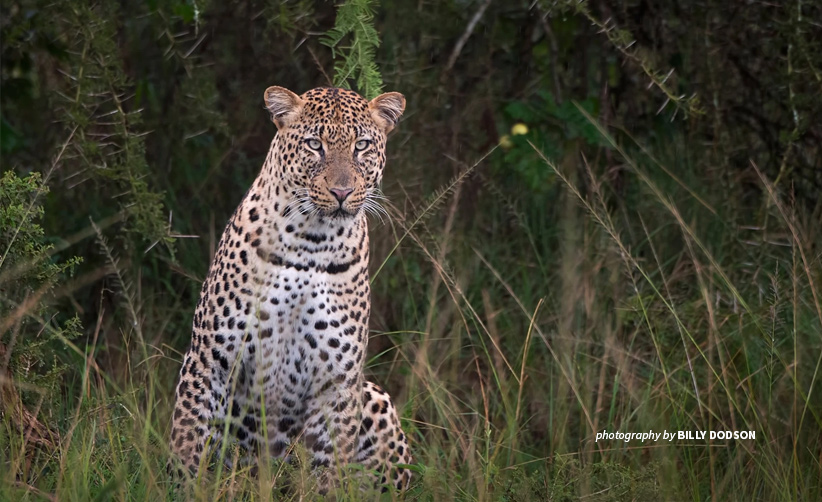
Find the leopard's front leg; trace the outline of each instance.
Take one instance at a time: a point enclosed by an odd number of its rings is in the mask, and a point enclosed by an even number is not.
[[[312,467],[318,474],[320,493],[325,494],[336,486],[343,468],[355,460],[358,435],[361,417],[362,403],[359,397],[362,391],[362,376],[354,376],[351,380],[347,380],[341,375],[325,383],[324,387],[328,388],[316,393],[308,403],[304,434],[305,446],[312,458]]]
[[[195,476],[198,472],[202,457],[207,454],[207,442],[219,442],[221,431],[213,424],[222,422],[226,416],[226,400],[214,400],[214,395],[223,396],[225,392],[225,380],[216,375],[212,378],[211,368],[197,357],[197,347],[193,347],[186,355],[181,369],[180,380],[177,386],[170,445],[172,452],[188,473]],[[181,471],[176,471],[177,477],[185,474]]]

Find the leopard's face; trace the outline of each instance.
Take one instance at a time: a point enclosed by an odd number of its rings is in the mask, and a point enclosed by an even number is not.
[[[379,211],[379,188],[384,170],[386,136],[396,123],[404,108],[405,100],[399,93],[386,93],[369,102],[354,92],[335,88],[314,89],[299,96],[277,86],[266,90],[266,103],[279,130],[274,153],[283,178],[290,190],[289,210],[322,218],[342,219],[351,218],[361,211]]]

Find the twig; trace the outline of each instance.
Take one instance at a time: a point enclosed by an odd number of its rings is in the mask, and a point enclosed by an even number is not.
[[[0,272],[0,286],[17,279],[29,271],[36,265],[67,249],[77,243],[95,234],[93,227],[89,226],[83,230],[56,243],[47,252],[42,255],[27,261],[23,261],[8,267]],[[121,211],[101,221],[99,227],[104,229],[123,220],[125,216],[125,212]]]
[[[317,67],[320,71],[325,79],[329,87],[333,87],[333,81],[327,73],[315,53],[310,46],[307,46],[308,51],[315,63]]]
[[[58,498],[54,495],[43,491],[35,487],[23,482],[19,481],[14,481],[13,483],[16,487],[20,488],[51,501],[56,502],[58,501]]]
[[[558,42],[548,19],[549,15],[547,12],[543,14],[540,10],[540,20],[550,47],[550,61],[552,77],[553,79],[555,103],[558,103],[562,101],[561,87],[559,79],[560,73],[558,70]]]
[[[52,290],[51,286],[45,285],[29,295],[0,323],[0,333],[4,333],[10,329],[16,323],[22,319],[27,317],[40,321],[37,317],[30,315],[34,311],[44,296]],[[75,291],[81,288],[94,283],[109,275],[117,273],[116,266],[112,265],[97,269],[77,278],[57,289],[51,295],[54,300],[71,294]],[[123,266],[130,266],[130,260],[124,260]],[[9,301],[8,297],[3,300]]]
[[[490,4],[492,0],[485,0],[479,7],[469,22],[464,32],[457,42],[449,58],[443,74],[449,73],[455,64],[464,46],[467,42],[476,26],[487,8]]]
[[[1,269],[18,235],[22,225],[31,213],[36,202],[39,197],[40,193],[39,191],[32,199],[21,221],[21,225],[18,225],[2,257],[0,257],[0,267]],[[42,185],[47,187],[48,182],[53,172],[60,161],[67,147],[71,141],[77,129],[77,126],[75,126],[61,148],[42,180]]]

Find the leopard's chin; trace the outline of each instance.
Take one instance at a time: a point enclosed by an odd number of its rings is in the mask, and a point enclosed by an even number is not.
[[[361,208],[351,209],[349,208],[339,207],[335,209],[321,209],[319,212],[320,217],[324,219],[339,221],[351,220],[359,214]]]

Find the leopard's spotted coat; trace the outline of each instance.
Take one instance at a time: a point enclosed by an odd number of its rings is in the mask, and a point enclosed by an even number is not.
[[[265,91],[265,102],[278,129],[261,172],[231,218],[223,234],[202,291],[194,318],[191,346],[185,356],[176,395],[170,446],[185,468],[196,473],[227,429],[250,456],[265,454],[283,458],[295,440],[302,440],[312,455],[323,492],[333,485],[336,466],[356,461],[379,473],[376,484],[407,488],[411,472],[396,465],[412,461],[395,408],[388,394],[362,377],[370,310],[366,209],[374,209],[385,162],[386,134],[395,126],[406,104],[402,94],[386,93],[369,102],[353,92],[334,88],[313,89],[300,96],[277,86]]]

